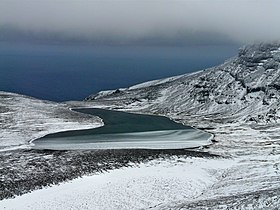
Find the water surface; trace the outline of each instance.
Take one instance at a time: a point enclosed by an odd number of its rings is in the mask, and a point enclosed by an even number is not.
[[[103,127],[86,130],[62,132],[48,135],[33,142],[35,144],[34,148],[41,149],[110,149],[134,149],[138,148],[145,149],[172,149],[196,147],[199,146],[209,144],[209,139],[211,135],[202,131],[177,123],[165,117],[148,115],[135,114],[117,111],[112,111],[100,109],[78,109],[79,112],[90,114],[101,117],[103,120],[105,125]]]
[[[146,81],[187,73],[214,66],[221,63],[226,59],[236,54],[238,46],[199,46],[177,47],[167,47],[153,46],[149,47],[125,46],[114,46],[110,47],[102,46],[79,46],[31,44],[7,43],[0,42],[0,90],[24,94],[36,97],[42,99],[46,99],[56,101],[77,100],[81,100],[92,94],[102,90],[114,89],[131,86]]]

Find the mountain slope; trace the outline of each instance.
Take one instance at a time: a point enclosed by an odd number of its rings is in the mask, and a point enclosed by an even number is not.
[[[227,61],[222,65],[192,74],[179,76],[162,80],[153,81],[128,88],[111,91],[105,91],[88,97],[85,101],[92,101],[110,104],[110,106],[120,107],[134,110],[141,109],[142,111],[174,116],[183,114],[187,116],[199,115],[199,117],[211,117],[215,122],[223,120],[228,122],[235,121],[275,122],[279,120],[280,116],[279,106],[280,88],[280,44],[260,44],[243,47],[239,52],[238,56]]]

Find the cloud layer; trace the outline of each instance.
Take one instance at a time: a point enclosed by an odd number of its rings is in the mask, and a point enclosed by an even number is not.
[[[171,44],[183,42],[190,43],[213,43],[236,42],[272,41],[280,39],[280,5],[278,0],[159,0],[99,0],[95,1],[85,0],[27,0],[23,2],[22,0],[0,0],[0,38],[9,38],[12,32],[18,36],[43,37],[48,37],[51,39],[62,39],[91,41],[104,43],[109,42],[140,42],[169,43]]]

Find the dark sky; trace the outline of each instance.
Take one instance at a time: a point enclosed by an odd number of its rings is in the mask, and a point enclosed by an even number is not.
[[[91,0],[0,0],[0,40],[27,39],[54,41],[87,42],[107,44],[154,44],[159,45],[204,44],[245,43],[259,41],[272,41],[279,40],[280,36],[280,5],[279,0]]]

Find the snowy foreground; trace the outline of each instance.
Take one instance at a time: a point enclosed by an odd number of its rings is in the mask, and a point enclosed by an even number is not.
[[[200,195],[209,186],[216,182],[222,175],[222,170],[234,164],[234,160],[213,160],[209,161],[202,158],[184,158],[172,157],[169,159],[161,159],[153,160],[145,164],[143,163],[127,168],[117,169],[107,173],[79,178],[68,183],[37,191],[12,199],[5,200],[0,203],[0,208],[15,209],[105,209],[145,209],[148,207],[156,207],[161,204],[176,201],[190,200]]]

